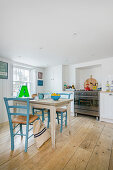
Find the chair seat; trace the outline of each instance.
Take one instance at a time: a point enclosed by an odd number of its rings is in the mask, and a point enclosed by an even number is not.
[[[68,110],[65,108],[58,108],[57,107],[56,112],[66,112]]]
[[[42,115],[42,112],[40,110],[36,109],[37,110],[33,112],[36,113],[39,115]]]
[[[13,117],[12,123],[26,124],[27,120],[26,122],[27,116],[18,116],[14,118]],[[29,115],[29,123],[31,123],[35,121],[38,117],[37,115]]]
[[[48,109],[46,109],[45,108],[44,113],[48,113]]]

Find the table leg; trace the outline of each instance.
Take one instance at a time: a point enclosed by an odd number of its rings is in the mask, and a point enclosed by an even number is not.
[[[50,112],[51,126],[51,136],[52,144],[52,148],[55,148],[55,133],[56,123],[55,125],[56,119],[56,108],[57,107],[53,106],[50,108]]]
[[[70,120],[71,108],[71,104],[70,102],[67,106],[67,116],[68,124],[69,134],[71,134],[70,127]]]

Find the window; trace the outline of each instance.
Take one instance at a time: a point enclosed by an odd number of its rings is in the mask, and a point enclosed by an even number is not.
[[[19,92],[19,90],[20,90],[22,85],[27,85],[29,93],[30,93],[30,70],[28,69],[16,66],[13,66],[13,96],[16,97],[17,97],[17,96]]]

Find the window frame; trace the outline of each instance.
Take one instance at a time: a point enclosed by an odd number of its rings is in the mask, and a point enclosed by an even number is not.
[[[30,78],[30,73],[31,69],[27,67],[18,65],[13,65],[13,97],[14,95],[14,81],[15,83],[18,82],[24,84],[25,82],[28,86],[29,83],[29,96],[30,94],[30,89],[31,85]],[[24,70],[28,70],[29,72],[29,81],[15,81],[14,78],[14,68],[23,69]],[[16,96],[15,95],[15,97],[16,97]]]

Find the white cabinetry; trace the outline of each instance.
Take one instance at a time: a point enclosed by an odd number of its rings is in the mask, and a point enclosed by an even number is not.
[[[60,64],[59,66],[51,67],[46,68],[45,71],[45,90],[43,91],[48,92],[55,92],[63,90],[62,89],[62,67]]]
[[[113,123],[113,91],[112,93],[108,92],[101,92],[100,95],[100,121],[104,121]]]

